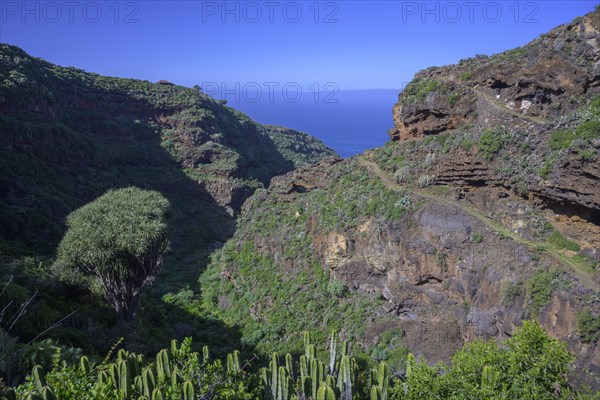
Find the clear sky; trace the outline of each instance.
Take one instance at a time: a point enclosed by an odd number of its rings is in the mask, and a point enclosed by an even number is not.
[[[213,82],[231,87],[237,82],[276,83],[283,85],[293,81],[306,90],[317,81],[321,91],[327,82],[334,82],[340,90],[375,88],[401,88],[420,69],[433,65],[445,65],[476,54],[491,54],[522,45],[552,28],[593,10],[599,1],[393,1],[180,1],[16,1],[0,0],[0,41],[20,46],[29,53],[63,66],[73,66],[106,75],[154,80],[164,79],[186,86]]]

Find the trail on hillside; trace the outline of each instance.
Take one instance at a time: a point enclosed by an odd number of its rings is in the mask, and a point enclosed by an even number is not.
[[[485,224],[490,230],[508,237],[521,244],[542,249],[550,254],[576,276],[581,284],[587,288],[598,291],[598,285],[594,275],[583,270],[575,263],[557,249],[553,247],[547,242],[542,242],[530,241],[512,232],[496,221],[479,213],[476,209],[462,202],[453,200],[443,196],[434,194],[424,189],[409,187],[400,185],[393,179],[374,162],[367,159],[363,154],[357,157],[358,164],[374,174],[379,178],[386,188],[396,191],[404,191],[409,190],[425,198],[437,201],[451,206],[458,207],[465,212]]]
[[[510,114],[516,117],[521,119],[525,119],[540,125],[545,125],[550,123],[550,121],[544,118],[537,116],[528,115],[509,108],[483,91],[476,88],[471,89],[476,93],[478,97],[482,99],[499,111]]]

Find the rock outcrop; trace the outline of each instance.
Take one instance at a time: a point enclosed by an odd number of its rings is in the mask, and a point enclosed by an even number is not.
[[[430,68],[417,73],[414,79],[403,91],[393,109],[394,127],[390,133],[392,140],[403,141],[438,135],[466,136],[462,144],[439,156],[434,171],[437,184],[460,186],[502,186],[520,194],[534,196],[551,208],[568,209],[584,219],[598,221],[596,216],[600,211],[600,191],[598,185],[600,166],[600,118],[596,116],[584,116],[585,112],[576,113],[600,95],[600,12],[596,11],[567,24],[556,28],[525,46],[492,56],[479,56],[461,61],[455,65]],[[487,130],[497,136],[498,149],[482,156],[480,137]],[[571,141],[560,146],[561,137],[571,135]],[[578,142],[580,137],[587,139],[587,144]],[[529,159],[518,159],[525,154]],[[519,168],[508,166],[511,162]],[[505,151],[498,151],[504,145]]]
[[[433,67],[419,72],[400,95],[393,111],[395,127],[390,133],[393,140],[403,140],[438,133],[474,123],[491,125],[485,107],[479,106],[477,100],[482,99],[513,114],[534,117],[541,123],[573,110],[582,103],[576,100],[600,92],[600,13],[594,12],[571,23],[556,28],[525,46],[489,57],[483,56],[462,60],[459,64],[441,67]]]

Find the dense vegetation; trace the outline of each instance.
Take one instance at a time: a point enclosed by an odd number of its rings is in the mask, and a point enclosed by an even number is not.
[[[60,347],[66,353],[105,354],[118,336],[124,336],[127,347],[141,353],[156,352],[175,337],[193,336],[196,347],[208,344],[220,355],[239,346],[238,337],[207,312],[191,313],[179,304],[198,294],[197,278],[215,247],[230,237],[235,224],[232,216],[256,188],[266,186],[272,177],[335,153],[316,139],[304,134],[275,127],[265,127],[194,89],[137,80],[106,77],[73,68],[60,67],[30,56],[17,47],[1,44],[0,51],[0,207],[0,308],[0,350],[2,354],[0,376],[11,385],[19,382],[35,362],[49,367],[52,353]],[[67,215],[109,191],[132,186],[160,193],[170,204],[169,238],[172,246],[152,287],[146,287],[135,330],[124,332],[119,329],[99,280],[63,267],[56,260],[57,247],[66,230]],[[230,204],[216,196],[230,194],[232,198]]]
[[[267,367],[258,370],[249,363],[243,363],[237,350],[228,355],[224,361],[211,359],[209,349],[205,347],[201,353],[192,352],[190,339],[172,342],[170,348],[162,350],[151,359],[123,350],[118,351],[114,360],[110,356],[95,362],[84,356],[75,363],[62,362],[63,355],[58,351],[54,356],[52,368],[47,373],[40,366],[35,367],[25,383],[16,389],[16,394],[5,389],[4,396],[21,399],[148,399],[157,400],[228,399],[321,400],[350,399],[389,400],[456,399],[583,399],[592,397],[571,391],[567,378],[568,366],[572,359],[564,345],[549,337],[537,323],[527,321],[501,347],[492,341],[474,341],[455,354],[450,364],[429,365],[408,355],[405,369],[400,373],[392,373],[385,361],[372,368],[352,357],[351,343],[343,342],[339,345],[335,332],[330,336],[328,352],[318,351],[307,332],[303,337],[303,346],[299,356],[287,354],[283,357],[273,352]]]
[[[231,177],[241,189],[267,185],[272,177],[335,153],[314,138],[292,131],[257,124],[245,115],[220,103],[196,90],[173,85],[157,84],[138,80],[106,77],[73,68],[60,67],[30,56],[17,47],[1,44],[0,49],[0,86],[1,96],[0,129],[4,137],[0,148],[0,167],[5,173],[0,177],[2,190],[0,220],[3,227],[0,238],[5,241],[21,241],[37,250],[52,250],[64,231],[64,218],[70,211],[92,200],[111,188],[134,185],[164,191],[193,192],[188,188],[195,182],[204,185],[217,184]]]
[[[260,351],[297,352],[302,348],[302,331],[314,330],[314,339],[319,343],[325,343],[327,331],[337,330],[355,341],[355,355],[361,359],[386,360],[392,369],[397,369],[403,364],[406,354],[401,331],[393,322],[395,317],[385,311],[386,303],[379,292],[349,291],[345,283],[335,278],[316,253],[315,235],[355,228],[367,220],[380,222],[399,219],[417,209],[420,203],[407,194],[401,195],[385,188],[382,183],[357,166],[356,160],[334,164],[328,171],[327,187],[300,192],[285,200],[259,191],[249,200],[248,209],[241,215],[235,236],[221,249],[213,254],[210,264],[200,278],[203,306],[228,325],[239,326],[242,344],[249,345]],[[306,231],[310,224],[315,229],[311,232]],[[187,307],[199,307],[192,303]]]

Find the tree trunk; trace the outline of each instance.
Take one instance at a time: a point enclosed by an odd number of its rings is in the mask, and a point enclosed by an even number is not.
[[[131,328],[135,328],[135,323],[137,316],[141,303],[141,288],[137,293],[130,296],[130,300],[127,308],[125,318],[126,316],[126,322],[130,324]]]

